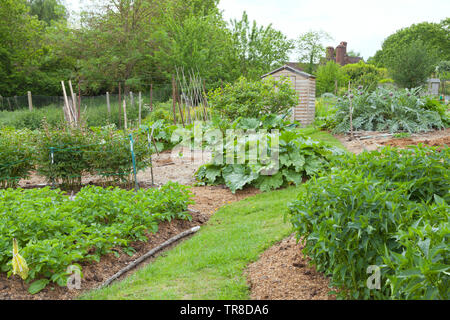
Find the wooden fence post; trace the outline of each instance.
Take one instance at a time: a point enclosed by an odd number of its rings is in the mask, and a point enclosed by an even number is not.
[[[119,90],[118,94],[119,94],[118,100],[119,98],[118,109],[118,124],[120,127],[121,119],[121,102],[122,104],[121,95],[121,84],[119,80]]]
[[[78,118],[81,124],[81,95],[80,82],[78,82],[78,111],[77,109],[78,114]]]
[[[175,125],[177,121],[176,118],[176,103],[175,86],[175,79],[173,75],[172,76],[172,92],[173,108],[174,123]]]
[[[139,90],[138,100],[139,98],[138,104],[139,102],[138,118],[138,123],[140,127],[141,124],[141,120],[142,104],[142,96],[140,91]]]
[[[32,100],[32,96],[30,91],[27,92],[28,98],[29,111],[32,111],[33,109]]]
[[[126,101],[124,98],[123,102],[123,106],[124,118],[124,130],[127,130],[127,120],[126,105]]]
[[[134,92],[130,91],[130,98],[131,108],[134,108],[134,98],[133,93]]]
[[[151,84],[150,87],[150,111],[153,111],[153,84]]]
[[[109,92],[106,92],[106,98],[107,106],[108,116],[112,115],[111,114],[110,101]]]

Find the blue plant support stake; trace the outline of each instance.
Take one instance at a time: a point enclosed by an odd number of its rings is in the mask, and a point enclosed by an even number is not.
[[[133,139],[132,134],[129,134],[130,144],[130,149],[132,157],[133,170],[134,174],[135,182],[135,189],[136,191],[139,190],[139,185],[137,179],[136,164],[134,150],[134,143]]]

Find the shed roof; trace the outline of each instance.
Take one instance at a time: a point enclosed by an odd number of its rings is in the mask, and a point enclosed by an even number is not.
[[[283,65],[283,66],[276,69],[260,77],[263,78],[264,78],[277,72],[283,70],[287,70],[300,75],[307,78],[316,78],[315,76],[298,69],[293,67],[289,65]]]

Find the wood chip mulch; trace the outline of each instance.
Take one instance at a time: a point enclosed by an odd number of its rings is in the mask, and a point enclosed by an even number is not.
[[[316,271],[314,267],[308,265],[308,259],[304,257],[301,251],[302,247],[301,243],[297,243],[294,234],[273,246],[267,250],[260,256],[259,260],[249,265],[246,271],[247,280],[251,290],[251,299],[258,300],[334,300],[336,296],[327,294],[332,290],[329,286],[329,280],[322,274]]]

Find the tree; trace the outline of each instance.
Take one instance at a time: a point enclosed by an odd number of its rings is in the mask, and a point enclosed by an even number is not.
[[[64,5],[62,4],[60,0],[29,0],[28,5],[30,8],[30,15],[36,15],[40,21],[44,21],[49,24],[53,21],[63,19],[67,19],[68,14],[66,9]]]
[[[0,82],[0,95],[5,96],[24,94],[39,77],[37,73],[39,61],[43,55],[41,42],[44,26],[37,18],[28,14],[28,8],[25,0],[0,0],[0,74],[3,76]]]
[[[320,58],[325,55],[325,48],[323,44],[324,40],[332,40],[331,36],[327,33],[321,30],[319,31],[309,31],[303,34],[301,34],[297,40],[297,50],[299,57],[299,61],[308,64],[305,71],[309,73],[313,73],[315,67],[314,65],[320,63]]]
[[[335,93],[339,87],[345,86],[348,82],[348,76],[346,76],[339,64],[338,64],[333,61],[329,61],[324,65],[320,65],[317,70],[316,75],[316,96],[320,96],[324,93]]]
[[[265,27],[257,25],[255,20],[251,26],[246,13],[244,10],[241,21],[231,20],[231,29],[234,53],[239,73],[244,76],[250,79],[259,79],[260,76],[268,72],[274,68],[283,64],[288,60],[289,51],[294,48],[294,43],[290,40],[281,32],[275,29],[270,25]]]
[[[422,41],[418,40],[413,42],[409,45],[401,48],[389,59],[388,67],[391,74],[396,83],[402,87],[409,88],[413,88],[425,84],[427,78],[435,68],[437,53],[430,50]]]
[[[220,86],[220,80],[229,81],[234,81],[238,75],[231,70],[232,66],[231,55],[231,35],[224,22],[217,14],[212,14],[202,17],[191,15],[187,17],[182,21],[178,21],[174,18],[166,18],[164,25],[164,29],[160,34],[157,42],[161,44],[153,56],[156,65],[161,68],[169,79],[175,72],[175,67],[183,67],[185,71],[193,70],[201,75],[209,84],[214,83]]]
[[[382,49],[377,51],[375,55],[369,59],[369,62],[381,67],[387,67],[391,61],[395,57],[397,52],[403,48],[407,47],[414,41],[419,40],[430,50],[435,50],[439,60],[450,60],[450,17],[438,23],[433,23],[425,22],[417,24],[414,24],[409,27],[398,30],[398,31],[386,38],[382,45]]]

